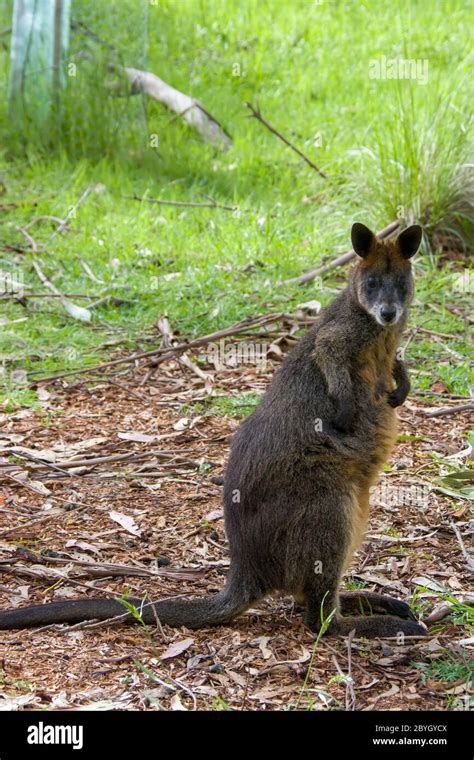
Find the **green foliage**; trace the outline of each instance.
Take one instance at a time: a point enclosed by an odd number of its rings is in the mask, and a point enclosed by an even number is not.
[[[469,660],[467,652],[464,657],[459,654],[446,650],[445,656],[432,660],[428,663],[416,663],[415,667],[421,671],[421,678],[423,683],[430,679],[448,684],[462,680],[466,680],[474,675],[474,659]]]
[[[45,135],[31,126],[20,133],[7,114],[8,35],[0,38],[0,120],[3,151],[0,155],[0,202],[4,207],[0,254],[0,269],[23,281],[25,293],[46,292],[36,274],[22,229],[37,216],[65,217],[89,184],[102,183],[103,192],[90,194],[66,229],[43,249],[56,225],[44,218],[28,230],[40,247],[38,257],[45,273],[64,294],[92,296],[96,307],[85,298],[70,299],[91,309],[92,322],[77,322],[66,312],[58,298],[1,299],[0,353],[4,370],[4,398],[29,405],[35,400],[26,386],[12,386],[14,369],[25,369],[29,380],[97,363],[115,349],[152,348],[159,344],[155,318],[167,311],[173,330],[184,338],[202,335],[258,312],[294,310],[300,302],[315,298],[325,305],[347,276],[340,270],[307,285],[278,287],[277,283],[314,267],[322,259],[348,250],[350,223],[356,218],[380,230],[397,215],[419,218],[426,226],[425,253],[416,260],[417,297],[410,324],[455,336],[436,343],[419,332],[407,351],[414,387],[427,391],[435,380],[443,380],[451,393],[467,394],[470,383],[465,334],[467,323],[446,307],[468,310],[469,294],[455,289],[460,265],[440,264],[440,250],[450,236],[466,247],[471,233],[472,182],[466,160],[470,147],[468,59],[470,48],[468,5],[460,0],[442,0],[427,7],[423,2],[309,3],[305,0],[288,3],[253,0],[180,0],[179,7],[171,1],[110,0],[106,6],[93,0],[73,1],[70,58],[61,116]],[[158,103],[112,90],[103,83],[121,79],[110,63],[149,69],[180,90],[199,98],[232,134],[233,146],[227,153],[219,152]],[[383,56],[428,60],[429,81],[370,79],[370,62]],[[265,117],[307,153],[329,176],[325,182],[255,120],[247,118],[245,100],[259,105]],[[132,195],[189,202],[211,197],[219,203],[238,206],[240,211],[164,206],[130,200]],[[9,27],[12,2],[0,6],[0,30]],[[5,246],[27,247],[20,255]],[[151,146],[151,137],[158,136],[158,150]]]
[[[192,405],[184,405],[180,411],[184,414],[193,414],[207,416],[222,416],[238,418],[242,418],[248,416],[256,407],[261,399],[261,395],[255,392],[245,392],[234,396],[210,396],[203,401]]]

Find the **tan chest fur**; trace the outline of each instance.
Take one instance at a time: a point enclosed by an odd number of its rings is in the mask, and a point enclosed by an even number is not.
[[[364,384],[368,391],[368,398],[372,408],[367,412],[374,415],[377,422],[374,439],[368,446],[367,458],[364,462],[364,467],[357,470],[353,476],[353,502],[351,510],[351,539],[347,557],[346,567],[350,562],[354,553],[360,547],[366,528],[369,513],[371,490],[377,480],[383,465],[388,461],[396,441],[397,433],[397,419],[394,409],[388,404],[386,394],[394,385],[392,373],[398,342],[398,335],[392,333],[382,334],[378,341],[359,356],[355,368],[356,375]]]

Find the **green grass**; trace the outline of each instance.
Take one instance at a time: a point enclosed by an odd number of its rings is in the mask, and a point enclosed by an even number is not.
[[[445,307],[453,305],[466,312],[470,294],[456,292],[455,279],[464,263],[439,262],[441,247],[452,237],[461,252],[472,240],[472,181],[467,164],[472,153],[468,102],[472,95],[467,77],[470,53],[469,4],[460,0],[349,3],[191,0],[153,4],[111,0],[106,9],[91,0],[74,1],[70,59],[77,64],[77,76],[68,78],[62,126],[40,133],[31,125],[21,132],[5,118],[9,36],[0,37],[0,119],[5,147],[0,156],[0,204],[18,204],[14,209],[1,211],[0,269],[23,281],[26,292],[47,293],[33,269],[31,252],[16,254],[4,246],[28,245],[19,229],[43,214],[64,217],[91,183],[102,183],[104,191],[91,194],[71,221],[68,229],[37,254],[43,270],[62,292],[91,297],[70,299],[92,310],[92,322],[79,322],[68,315],[57,298],[1,299],[0,355],[3,367],[3,399],[11,405],[34,403],[34,393],[16,381],[13,370],[25,369],[30,380],[96,363],[117,349],[152,348],[160,342],[154,323],[166,311],[173,330],[185,338],[205,334],[256,312],[291,309],[312,297],[326,304],[345,280],[345,270],[305,286],[278,286],[278,282],[313,268],[322,257],[333,257],[349,248],[350,225],[356,218],[379,230],[396,217],[421,220],[427,227],[423,253],[416,262],[417,298],[410,324],[456,336],[443,341],[458,357],[420,331],[410,343],[407,356],[415,387],[427,391],[435,380],[443,380],[451,393],[466,394],[473,382],[469,372],[465,334],[466,322]],[[110,59],[152,70],[171,84],[198,97],[232,134],[233,146],[226,154],[215,150],[157,103],[140,99],[104,96],[103,84]],[[428,60],[429,78],[427,85],[411,80],[380,81],[368,78],[370,61],[381,56]],[[253,119],[246,118],[245,100],[259,105],[265,117],[306,152],[329,175],[326,182]],[[203,201],[206,194],[222,204],[238,205],[240,212],[159,206],[124,198],[132,194],[183,201]],[[40,247],[47,242],[55,226],[44,220],[28,230]],[[10,25],[11,0],[0,7],[0,30]],[[114,53],[79,29],[80,22],[118,50]],[[89,303],[111,295],[124,302],[107,301],[92,308]],[[158,152],[149,145],[151,135],[159,135]]]
[[[416,615],[423,617],[425,613],[429,610],[434,598],[449,604],[451,612],[448,616],[430,626],[430,632],[434,635],[438,635],[454,625],[460,629],[460,636],[464,638],[468,638],[472,636],[474,632],[474,606],[471,600],[464,602],[460,600],[448,592],[444,593],[440,591],[434,592],[427,588],[420,586],[414,594],[411,605]],[[425,599],[420,594],[422,593],[429,594]]]
[[[415,667],[417,667],[421,672],[422,683],[426,683],[428,679],[442,682],[448,685],[462,679],[466,680],[474,675],[474,659],[469,660],[467,656],[462,658],[461,654],[456,655],[454,652],[447,652],[445,656],[432,660],[428,663],[416,663]]]
[[[190,414],[208,416],[222,416],[238,418],[242,418],[248,416],[256,407],[261,399],[261,395],[255,392],[245,392],[234,396],[211,396],[203,401],[192,405],[184,405],[181,409],[182,414]]]

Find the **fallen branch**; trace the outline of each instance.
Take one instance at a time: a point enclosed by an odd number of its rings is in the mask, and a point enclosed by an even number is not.
[[[344,254],[343,254],[332,261],[317,268],[297,277],[289,279],[278,284],[285,286],[295,284],[304,284],[310,281],[332,269],[345,264],[354,259],[356,255],[354,251],[350,251]],[[400,221],[396,220],[377,233],[377,237],[381,240],[391,237],[400,227]]]
[[[445,407],[433,410],[425,411],[424,410],[424,414],[428,417],[435,417],[444,416],[466,412],[470,411],[474,411],[474,403],[458,405],[451,407]]]
[[[20,564],[6,565],[2,564],[0,567],[0,573],[43,580],[55,586],[59,584],[66,583],[79,587],[95,591],[99,590],[93,584],[77,580],[72,578],[66,574],[60,573],[57,569],[29,568]],[[106,591],[102,586],[100,591]],[[104,578],[101,575],[102,581]]]
[[[327,175],[297,147],[292,143],[281,133],[268,122],[262,115],[259,110],[254,107],[250,102],[246,102],[244,105],[252,111],[252,116],[262,123],[270,132],[276,136],[289,147],[298,155],[314,170],[323,178],[327,179]]]
[[[204,107],[199,101],[177,90],[152,73],[129,67],[123,67],[111,64],[110,69],[124,72],[130,83],[132,94],[144,93],[158,101],[177,114],[188,124],[199,132],[205,141],[222,148],[229,148],[232,144],[231,139],[219,122]],[[120,84],[114,82],[107,85],[111,89],[120,89]]]
[[[253,326],[260,326],[267,323],[280,320],[288,316],[285,312],[248,317],[231,326],[199,338],[178,345],[169,350],[161,347],[147,351],[135,353],[131,355],[88,367],[65,372],[35,380],[33,384],[49,382],[66,377],[93,372],[121,364],[134,362],[141,359],[159,356],[158,364],[171,358],[175,358],[180,354],[192,348],[203,346],[218,339],[235,335]]]
[[[76,573],[90,578],[133,577],[160,577],[178,580],[196,580],[202,577],[206,572],[206,568],[159,568],[152,570],[142,566],[137,566],[114,563],[102,563],[86,560],[77,560],[70,558],[37,557],[38,564],[31,567],[19,563],[15,558],[13,563],[0,564],[0,572],[27,573],[41,577],[43,573],[43,567],[47,567],[47,571],[67,581],[73,579],[54,568],[48,568],[47,566],[52,563],[74,567]]]

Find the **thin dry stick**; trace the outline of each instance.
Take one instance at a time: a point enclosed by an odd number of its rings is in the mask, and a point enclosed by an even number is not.
[[[50,495],[43,492],[39,489],[34,486],[30,481],[19,478],[11,474],[4,472],[0,474],[1,478],[5,477],[11,480],[24,487],[37,495],[43,496]]]
[[[454,340],[458,340],[460,336],[455,336],[455,335],[442,332],[439,332],[428,329],[421,326],[420,327],[419,325],[418,330],[424,333],[438,337],[445,338],[453,339]]]
[[[163,337],[163,346],[168,349],[172,349],[174,340],[175,346],[177,342],[174,338],[167,315],[165,315],[157,321],[157,326]],[[178,359],[178,361],[181,365],[186,367],[196,374],[199,378],[205,382],[212,382],[212,377],[201,370],[189,357],[187,353],[183,353]]]
[[[127,199],[167,206],[201,208],[212,208],[232,211],[236,211],[240,210],[238,206],[231,206],[218,203],[212,199],[208,202],[192,202],[178,201],[141,197],[135,194],[131,196],[126,195],[120,197]]]
[[[187,354],[183,354],[179,359],[179,363],[183,366],[189,369],[199,378],[203,381],[206,382],[212,383],[213,379],[212,376],[207,374],[202,370],[189,358]]]
[[[44,246],[46,248],[58,234],[64,230],[68,223],[70,219],[74,217],[78,208],[79,208],[93,191],[99,189],[100,185],[99,183],[89,185],[77,202],[70,210],[64,220],[61,221],[61,222],[48,239]]]
[[[152,610],[154,616],[157,629],[160,633],[161,637],[165,642],[169,642],[169,639],[165,633],[160,620],[156,611],[156,607],[154,606],[153,605]]]
[[[47,277],[42,270],[38,262],[33,253],[33,266],[40,280],[53,294],[61,299],[62,304],[67,312],[76,319],[80,319],[84,321],[89,321],[91,317],[89,310],[85,308],[76,305],[65,297]]]
[[[440,392],[436,392],[431,390],[427,391],[419,390],[410,394],[413,396],[417,396],[421,397],[426,396],[434,396],[440,398],[454,400],[469,399],[470,396],[458,394],[451,394]]]
[[[127,394],[136,399],[140,401],[147,401],[146,397],[136,392],[125,385],[113,380],[108,377],[104,377],[100,375],[91,376],[101,383],[109,384],[117,387]]]
[[[71,513],[64,510],[59,512],[59,511],[49,513],[39,518],[33,519],[25,522],[20,525],[13,526],[6,529],[0,531],[0,537],[19,531],[19,530],[28,529],[37,525],[43,522],[56,517],[62,517]],[[79,510],[75,510],[75,514],[77,514]],[[53,497],[57,499],[59,497]]]
[[[293,144],[281,133],[268,122],[262,115],[259,110],[254,107],[250,102],[246,102],[244,105],[252,111],[252,116],[262,123],[268,130],[276,136],[289,147],[298,155],[314,170],[323,178],[327,179],[327,175],[297,147]]]
[[[61,217],[47,215],[43,215],[34,218],[34,219],[24,226],[23,230],[28,230],[37,223],[41,221],[53,221],[57,224],[64,225],[65,221]]]
[[[177,451],[165,450],[151,450],[144,452],[130,452],[114,455],[65,460],[57,463],[57,467],[66,469],[71,468],[93,466],[106,463],[122,461],[129,461],[131,462],[146,458],[155,456],[167,459],[173,459],[173,457],[177,457],[175,464],[191,463],[199,467],[199,463],[180,457],[179,454],[189,450],[182,449]],[[13,447],[8,449],[3,449],[4,453],[15,454],[17,450]],[[46,463],[39,463],[31,468],[35,469],[42,466],[47,467]],[[24,485],[23,481],[18,480],[18,482]],[[13,477],[6,473],[6,477]]]
[[[80,298],[90,300],[92,295],[80,294],[73,294],[51,293],[24,292],[21,296],[17,293],[10,294],[4,293],[0,293],[0,298],[14,299],[18,300],[24,298]],[[91,304],[92,306],[97,304]]]
[[[39,278],[44,285],[49,289],[50,289],[55,296],[60,298],[64,298],[64,296],[48,278],[44,273],[41,268],[36,258],[33,258],[33,266]]]
[[[463,405],[458,405],[451,407],[445,407],[438,409],[423,412],[428,417],[435,417],[444,416],[466,412],[470,411],[474,411],[474,403],[470,403]]]
[[[199,338],[175,346],[170,350],[162,347],[143,352],[138,352],[126,357],[124,357],[88,367],[74,370],[43,378],[36,379],[35,383],[51,382],[51,381],[74,375],[88,373],[124,363],[132,363],[140,359],[161,355],[158,363],[174,357],[179,354],[192,348],[205,345],[215,340],[237,334],[250,326],[259,326],[266,323],[280,320],[287,316],[284,312],[281,312],[247,318],[231,326]]]
[[[355,634],[355,629],[349,633],[347,642],[348,658],[348,679],[347,688],[351,699],[350,704],[351,710],[355,710],[356,698],[354,687],[354,679],[352,675],[352,642],[354,638]]]
[[[452,521],[450,524],[455,534],[461,549],[463,555],[470,570],[474,570],[474,560],[469,554],[465,547],[463,539],[459,529]]]
[[[17,230],[22,233],[28,242],[32,250],[32,251],[37,252],[38,248],[37,244],[33,237],[26,231],[26,228],[17,227]]]
[[[419,300],[415,299],[414,303],[418,306],[425,308],[428,307],[436,313],[440,314],[444,316],[444,310],[452,314],[458,318],[469,323],[474,323],[474,318],[467,314],[463,314],[460,310],[453,306],[449,304],[442,304],[441,306],[431,303],[423,303]]]
[[[354,251],[349,251],[330,262],[295,278],[291,278],[278,284],[285,286],[295,284],[303,284],[312,280],[319,275],[321,275],[332,269],[345,264],[354,259],[356,255]],[[378,238],[382,240],[388,238],[398,230],[400,226],[400,221],[396,220],[376,234]]]
[[[25,460],[34,462],[43,466],[44,467],[50,468],[63,474],[70,477],[70,473],[69,473],[53,463],[35,456],[23,450],[22,452],[16,451],[15,456]],[[0,469],[0,476],[1,474],[1,467]]]
[[[190,697],[193,703],[193,710],[197,711],[197,700],[192,690],[185,685],[180,681],[171,677],[169,672],[166,677],[175,685]]]

